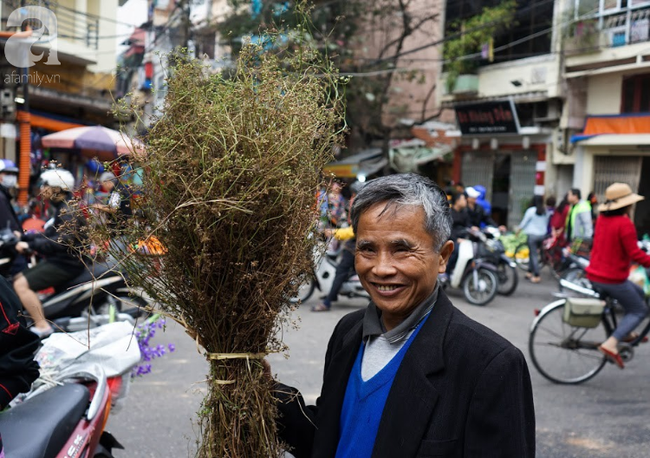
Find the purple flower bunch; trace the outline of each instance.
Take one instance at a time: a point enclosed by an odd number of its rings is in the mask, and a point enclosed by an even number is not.
[[[150,373],[152,367],[151,363],[154,359],[162,357],[167,353],[171,353],[175,351],[175,345],[171,343],[166,345],[161,344],[155,345],[150,345],[150,341],[154,338],[157,329],[163,329],[166,323],[166,319],[159,314],[155,314],[137,327],[137,330],[135,334],[140,350],[142,356],[140,364],[133,368],[131,375],[132,379]]]

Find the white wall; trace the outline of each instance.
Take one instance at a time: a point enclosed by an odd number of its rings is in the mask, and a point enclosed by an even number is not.
[[[591,76],[588,80],[587,109],[587,115],[619,114],[620,112],[623,74],[605,74],[603,75]]]

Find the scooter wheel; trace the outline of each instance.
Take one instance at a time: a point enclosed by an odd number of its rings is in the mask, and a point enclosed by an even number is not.
[[[291,304],[299,304],[304,303],[310,298],[314,291],[316,287],[314,280],[309,280],[301,285],[298,289],[297,296],[290,299]]]
[[[479,268],[475,271],[470,271],[463,280],[462,285],[463,290],[466,300],[472,304],[482,306],[487,304],[496,296],[499,282],[497,276],[490,270],[483,268]]]

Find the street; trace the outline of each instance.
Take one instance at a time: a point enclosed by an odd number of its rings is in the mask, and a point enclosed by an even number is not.
[[[537,456],[543,458],[596,458],[613,457],[638,458],[647,457],[650,449],[650,427],[647,414],[650,404],[647,386],[650,379],[649,344],[636,349],[635,357],[622,372],[610,363],[592,380],[577,386],[555,385],[540,376],[529,361],[535,399],[537,424]],[[175,343],[177,351],[154,362],[152,373],[134,381],[126,402],[118,413],[112,413],[107,427],[124,446],[125,450],[116,452],[115,457],[176,457],[193,456],[200,429],[194,424],[204,388],[207,364],[197,351],[196,344],[176,325],[169,325],[166,332],[156,336],[154,343]],[[314,402],[319,393],[322,368],[327,342],[333,328],[342,316],[365,305],[365,301],[344,299],[334,305],[331,312],[314,313],[309,310],[318,300],[318,291],[293,315],[299,329],[284,329],[283,338],[290,348],[287,355],[272,355],[268,358],[278,379],[301,390],[307,403]],[[534,310],[554,300],[551,294],[558,286],[545,269],[542,284],[532,284],[520,278],[519,288],[511,297],[498,297],[485,307],[472,306],[465,302],[460,291],[448,291],[451,300],[461,311],[506,337],[529,357],[527,347],[529,326],[534,318]]]

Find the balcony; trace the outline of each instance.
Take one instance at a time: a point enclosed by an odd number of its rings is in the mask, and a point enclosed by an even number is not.
[[[26,7],[40,7],[39,9],[21,8],[18,1],[5,1],[2,9],[3,15],[0,26],[4,30],[8,30],[7,23],[10,15],[19,14],[18,18],[13,18],[15,23],[17,19],[33,29],[41,37],[33,46],[34,51],[49,50],[56,43],[57,57],[61,60],[83,65],[95,64],[97,51],[99,47],[99,17],[80,12],[56,2],[35,0],[26,2]]]
[[[566,60],[566,69],[567,73],[598,70],[602,68],[636,65],[650,62],[650,56],[647,51],[650,40],[650,1],[641,1],[628,0],[628,8],[618,8],[613,5],[610,9],[575,21],[569,28],[569,36],[565,37],[563,49]]]
[[[558,55],[554,54],[537,56],[495,64],[479,68],[474,75],[459,75],[450,91],[444,73],[441,78],[437,98],[443,107],[453,107],[455,103],[468,100],[493,99],[501,99],[512,96],[518,101],[527,102],[534,102],[556,97],[560,94],[559,74],[560,70],[560,60]]]

